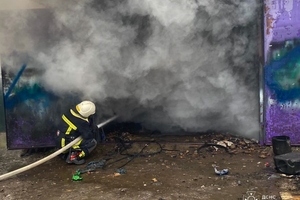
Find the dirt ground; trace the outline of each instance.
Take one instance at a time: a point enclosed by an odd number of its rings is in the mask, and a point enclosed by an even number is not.
[[[276,172],[274,168],[272,147],[262,146],[253,141],[235,137],[225,134],[217,134],[169,137],[165,136],[133,136],[129,133],[122,133],[124,142],[108,141],[97,146],[83,166],[69,165],[62,160],[56,157],[34,168],[4,180],[0,181],[0,199],[8,200],[41,199],[53,200],[66,199],[98,199],[113,200],[117,199],[132,200],[175,200],[180,199],[184,200],[203,199],[223,200],[266,199],[281,199],[279,192],[299,190],[299,182],[297,177],[287,178]],[[37,152],[27,156],[20,157],[22,150],[6,150],[5,133],[1,133],[0,156],[0,173],[4,174],[37,161],[54,152],[54,149],[43,152]],[[107,159],[105,167],[100,167],[90,172],[80,174],[81,180],[71,180],[78,169],[82,170],[87,168],[87,164],[93,161],[101,161]],[[225,141],[226,149],[221,146],[212,146],[202,147],[204,143],[215,143]],[[212,165],[218,165],[217,170],[228,169],[230,173],[223,175],[216,174]],[[292,151],[299,151],[295,146]]]

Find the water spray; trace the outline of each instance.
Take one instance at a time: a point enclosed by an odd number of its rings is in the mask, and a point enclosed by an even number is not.
[[[55,157],[67,150],[67,149],[71,147],[75,144],[79,142],[82,138],[81,135],[74,140],[68,144],[64,147],[46,157],[29,165],[23,167],[5,174],[1,175],[0,177],[0,181],[1,181],[8,178],[23,172],[33,168]],[[99,128],[118,118],[118,116],[115,116],[107,120],[106,121],[99,124],[96,126]]]

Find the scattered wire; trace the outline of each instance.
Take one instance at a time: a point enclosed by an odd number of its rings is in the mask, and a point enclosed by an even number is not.
[[[99,168],[103,168],[104,167],[107,160],[103,160],[99,161],[93,161],[89,162],[85,168],[84,169],[80,169],[76,170],[81,173],[80,174],[86,173],[89,172],[94,171]]]
[[[157,142],[152,140],[150,141],[131,141],[128,137],[124,136],[126,137],[114,137],[114,139],[117,143],[117,146],[114,152],[115,153],[110,153],[110,157],[114,154],[118,153],[121,155],[126,156],[124,157],[108,163],[107,161],[113,158],[109,157],[111,158],[102,159],[101,161],[93,161],[89,163],[88,164],[85,168],[80,170],[81,173],[84,173],[93,171],[99,168],[105,169],[106,167],[123,160],[125,159],[129,159],[127,162],[117,168],[121,169],[136,158],[139,157],[147,157],[155,155],[160,153],[164,150],[168,151],[166,150],[168,149],[163,149],[160,143]],[[128,149],[132,148],[133,143],[145,143],[144,147],[137,153],[129,153]],[[157,151],[149,153],[145,153],[144,150],[148,147],[149,147],[151,143],[155,143],[159,148]],[[167,150],[170,151],[174,151],[172,150]]]

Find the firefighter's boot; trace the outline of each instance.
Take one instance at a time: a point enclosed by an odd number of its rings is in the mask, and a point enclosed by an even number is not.
[[[85,163],[85,160],[84,159],[80,157],[81,151],[71,151],[67,159],[66,160],[67,163],[69,164],[73,164],[80,165]]]

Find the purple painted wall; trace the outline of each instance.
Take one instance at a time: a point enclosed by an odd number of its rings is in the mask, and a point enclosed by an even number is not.
[[[3,75],[3,83],[5,112],[6,124],[7,140],[7,149],[21,149],[43,147],[50,147],[55,145],[55,135],[57,120],[56,112],[60,110],[62,106],[59,103],[59,98],[44,90],[44,88],[40,86],[38,82],[35,82],[35,76],[39,76],[36,74],[32,75],[33,72],[29,69],[25,69],[24,73],[20,76],[12,73],[8,73],[3,69],[2,73]]]
[[[264,77],[265,83],[264,87],[265,131],[265,144],[271,144],[272,137],[278,135],[288,135],[291,140],[291,144],[298,145],[300,144],[300,0],[264,0],[264,50],[265,58]]]

